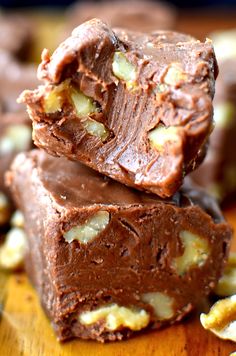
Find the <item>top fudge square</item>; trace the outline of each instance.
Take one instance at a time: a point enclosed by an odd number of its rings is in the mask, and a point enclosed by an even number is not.
[[[211,41],[201,42],[187,35],[166,31],[159,31],[148,35],[119,29],[113,30],[98,19],[93,19],[76,28],[70,37],[58,47],[51,57],[47,50],[43,51],[41,63],[38,70],[38,77],[45,82],[35,90],[23,92],[19,100],[27,104],[29,113],[33,122],[35,144],[52,155],[65,156],[70,159],[81,162],[100,172],[126,185],[154,193],[164,198],[172,196],[180,187],[184,176],[200,164],[205,155],[207,140],[212,128],[214,84],[217,73],[217,66]]]

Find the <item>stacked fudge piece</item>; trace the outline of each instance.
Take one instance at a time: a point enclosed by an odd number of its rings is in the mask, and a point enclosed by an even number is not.
[[[29,246],[26,257],[26,269],[39,295],[42,304],[60,340],[78,337],[102,341],[122,339],[142,330],[153,329],[179,321],[194,308],[212,291],[221,275],[228,252],[231,229],[224,220],[214,200],[187,182],[182,186],[183,177],[200,164],[206,151],[207,139],[212,129],[212,100],[217,69],[212,45],[209,41],[202,43],[189,36],[166,31],[148,35],[122,30],[112,30],[100,20],[94,19],[75,29],[71,37],[61,44],[51,57],[45,50],[37,75],[45,82],[34,91],[25,91],[19,101],[26,103],[32,120],[34,141],[41,149],[18,155],[7,177],[17,204],[24,214]]]
[[[219,77],[216,84],[216,95],[214,101],[214,114],[215,128],[210,139],[210,145],[206,159],[201,167],[197,171],[193,173],[193,178],[197,183],[201,185],[206,189],[222,203],[232,201],[236,196],[236,143],[235,139],[236,131],[236,49],[235,45],[236,37],[236,29],[228,31],[213,34],[212,37],[215,48],[220,70]]]

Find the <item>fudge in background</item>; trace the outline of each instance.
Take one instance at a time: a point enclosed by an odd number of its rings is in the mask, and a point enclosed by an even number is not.
[[[51,57],[46,49],[43,53],[38,75],[46,83],[33,91],[25,91],[19,101],[26,103],[33,123],[34,139],[36,145],[51,154],[82,162],[101,173],[129,186],[154,193],[164,198],[172,196],[180,187],[183,181],[183,177],[198,166],[204,158],[207,140],[212,128],[213,109],[212,104],[217,67],[213,48],[211,41],[201,42],[187,35],[168,31],[157,31],[151,34],[145,34],[123,30],[113,30],[97,18],[82,24],[73,31],[71,36],[57,48]]]
[[[161,29],[162,30],[172,29],[174,27],[176,20],[176,10],[171,4],[155,1],[131,1],[119,1],[103,1],[99,2],[87,1],[76,3],[69,8],[66,15],[66,27],[64,35],[63,33],[64,38],[68,37],[73,29],[82,23],[96,17],[99,18],[113,28],[117,27],[126,28],[127,30],[131,30],[143,32],[149,32]]]
[[[154,329],[179,321],[194,308],[212,291],[221,275],[228,253],[231,229],[224,220],[213,198],[190,186],[185,186],[171,198],[166,200],[128,188],[78,163],[69,161],[65,158],[54,158],[39,149],[17,156],[8,175],[8,183],[11,188],[17,204],[24,214],[26,231],[29,244],[26,257],[26,266],[27,272],[36,288],[43,306],[54,327],[57,336],[61,340],[77,337],[102,341],[126,338],[139,330]]]
[[[219,75],[216,82],[216,91],[214,101],[214,115],[215,127],[210,138],[210,144],[206,158],[202,165],[192,174],[193,179],[199,184],[204,187],[221,202],[225,202],[236,198],[236,29],[229,31],[216,33],[212,35],[213,42],[219,66]]]
[[[4,13],[0,12],[0,49],[5,51],[12,55],[15,59],[19,60],[24,61],[29,59],[31,49],[33,41],[33,36],[34,30],[33,24],[29,17],[25,16],[15,13]],[[7,71],[9,69],[3,68]]]
[[[22,222],[16,227],[12,215],[15,209],[9,189],[5,186],[4,176],[16,154],[20,152],[28,150],[33,147],[31,122],[23,106],[16,103],[16,99],[24,88],[33,88],[37,85],[36,70],[35,65],[31,64],[17,62],[13,55],[0,48],[0,242],[5,241],[0,247],[0,268],[16,268],[22,263],[24,239],[22,227]]]

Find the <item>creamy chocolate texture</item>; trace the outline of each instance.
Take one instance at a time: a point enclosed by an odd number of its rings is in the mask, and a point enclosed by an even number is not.
[[[39,150],[17,156],[8,175],[8,183],[12,190],[17,204],[24,214],[29,247],[26,258],[26,269],[39,294],[41,302],[53,325],[59,339],[64,340],[75,337],[96,339],[100,341],[119,340],[141,330],[155,329],[182,319],[188,313],[213,289],[221,274],[228,252],[231,230],[224,220],[214,200],[204,193],[186,185],[170,199],[163,200],[151,194],[146,194],[126,187],[78,163],[69,161],[64,158],[54,158]]]
[[[207,140],[212,128],[212,99],[214,92],[214,79],[217,74],[214,52],[210,41],[203,43],[183,34],[161,31],[149,35],[121,30],[112,30],[99,20],[95,19],[85,23],[74,30],[71,37],[61,44],[51,57],[45,49],[37,75],[46,83],[33,92],[25,91],[19,100],[28,104],[28,111],[33,121],[34,139],[36,145],[54,155],[67,157],[73,160],[77,160],[122,183],[135,188],[152,192],[162,197],[169,197],[178,190],[186,173],[192,171],[203,159]]]

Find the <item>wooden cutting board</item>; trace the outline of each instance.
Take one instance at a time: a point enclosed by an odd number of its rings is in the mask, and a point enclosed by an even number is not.
[[[199,321],[199,316],[195,314],[180,324],[154,332],[150,332],[127,341],[105,344],[88,341],[78,341],[76,340],[61,344],[57,341],[49,322],[43,312],[40,306],[35,292],[24,273],[10,275],[0,274],[0,298],[2,298],[3,306],[2,318],[0,320],[0,356],[101,356],[196,356],[227,356],[232,352],[236,350],[236,344],[218,339],[212,334],[204,330]],[[226,217],[236,231],[236,204],[225,211]],[[236,235],[232,245],[232,249],[236,250]]]

